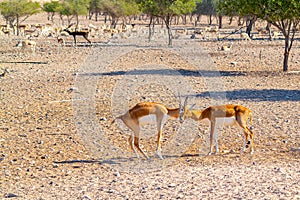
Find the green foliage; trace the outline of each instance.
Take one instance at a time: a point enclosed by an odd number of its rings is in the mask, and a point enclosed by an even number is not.
[[[196,3],[202,1],[196,0],[147,0],[136,0],[139,5],[142,12],[148,14],[155,16],[162,17],[164,17],[168,15],[172,16],[177,15],[192,13],[195,9],[196,7]]]
[[[100,12],[100,11],[104,10],[103,1],[101,0],[90,0],[90,11],[96,12]]]
[[[55,13],[58,11],[59,11],[60,6],[61,6],[59,2],[57,1],[50,1],[52,2],[47,2],[43,4],[43,10],[48,13],[48,20],[51,20],[53,23],[53,18]]]
[[[216,15],[217,13],[217,3],[220,1],[218,0],[204,0],[200,3],[197,3],[197,7],[195,11],[195,13],[199,14],[208,15]]]
[[[72,19],[74,15],[76,18],[76,23],[78,26],[79,22],[79,16],[82,15],[88,15],[90,3],[90,0],[65,0],[61,3],[59,3],[59,5],[56,10],[60,15],[62,20],[62,16],[67,16],[68,18],[68,22],[70,23],[70,19]],[[71,18],[68,17],[72,16]]]
[[[283,71],[287,71],[288,67],[288,58],[294,39],[295,31],[299,25],[300,19],[300,0],[222,0],[218,6],[219,12],[229,15],[233,15],[236,14],[240,16],[249,16],[249,15],[257,17],[267,21],[278,28],[283,34],[285,38],[285,47],[284,58]]]
[[[259,18],[264,19],[270,22],[274,22],[279,21],[283,19],[291,19],[300,17],[300,11],[299,13],[300,6],[300,2],[297,0],[221,0],[218,5],[218,10],[226,15],[230,15],[235,14],[240,16],[244,16],[253,15]]]
[[[40,5],[38,2],[34,2],[26,0],[7,0],[9,1],[4,1],[0,3],[0,7],[1,15],[6,19],[9,21],[13,21],[18,17],[20,17],[29,16],[37,13],[40,12]]]
[[[162,18],[165,23],[168,30],[169,40],[169,44],[171,47],[172,43],[172,35],[170,27],[171,25],[172,18],[177,15],[187,14],[191,13],[195,10],[196,6],[196,4],[200,2],[199,0],[136,0],[139,6],[141,11],[144,13],[152,16]]]
[[[129,16],[133,15],[138,14],[139,10],[139,8],[135,1],[133,0],[105,0],[104,2],[103,0],[104,9],[107,13],[116,18]]]
[[[64,2],[68,5],[69,11],[72,15],[77,15],[75,16],[82,15],[87,15],[88,13],[90,2],[89,0],[65,0]]]
[[[41,11],[39,2],[34,2],[27,0],[8,0],[0,3],[0,10],[1,14],[6,20],[9,24],[9,25],[15,29],[14,25],[16,24],[17,26],[17,34],[19,34],[18,27],[20,23],[21,22],[25,20],[30,16],[35,14]],[[23,18],[22,20],[20,19]]]
[[[49,13],[53,13],[57,12],[59,7],[60,7],[60,3],[57,1],[50,1],[52,2],[47,2],[43,4],[43,9],[44,11]]]

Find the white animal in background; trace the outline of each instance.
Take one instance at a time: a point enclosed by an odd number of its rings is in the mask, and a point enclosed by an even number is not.
[[[24,49],[28,47],[30,47],[33,52],[35,52],[36,44],[36,42],[31,40],[19,40],[16,46],[21,47],[23,48],[21,49]]]
[[[225,45],[221,46],[221,50],[224,51],[230,51],[233,45],[233,42],[231,42],[230,45]]]
[[[251,41],[251,39],[247,33],[244,32],[240,34],[241,39],[244,40],[249,41],[247,40]]]

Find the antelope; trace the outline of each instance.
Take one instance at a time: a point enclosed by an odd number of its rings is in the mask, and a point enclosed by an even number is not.
[[[211,155],[213,150],[213,140],[215,139],[216,154],[219,153],[217,132],[216,128],[224,125],[230,126],[237,125],[242,129],[243,129],[245,137],[244,138],[244,144],[241,152],[242,154],[251,143],[251,155],[254,151],[254,143],[253,139],[254,135],[253,133],[247,125],[248,118],[252,124],[252,114],[251,110],[243,106],[230,104],[215,106],[211,106],[203,110],[195,110],[187,106],[187,97],[184,103],[183,111],[179,116],[181,124],[185,119],[190,118],[196,121],[200,121],[204,120],[210,124],[210,150],[208,155]],[[247,140],[249,135],[251,140]]]
[[[139,139],[140,126],[145,123],[156,123],[158,132],[157,147],[156,153],[159,158],[163,159],[161,152],[162,150],[161,144],[162,136],[162,131],[164,124],[168,117],[170,117],[174,119],[178,119],[180,114],[183,110],[181,104],[179,108],[169,108],[164,105],[160,103],[152,102],[143,102],[137,104],[126,112],[126,113],[115,118],[112,122],[112,124],[118,119],[122,120],[127,127],[133,131],[132,135],[128,139],[130,146],[133,150],[139,159],[138,151],[143,154],[145,158],[149,159],[145,152],[140,148],[139,143]],[[137,152],[136,148],[139,149]]]
[[[22,47],[22,49],[26,48],[28,45],[28,47],[30,46],[32,51],[34,52],[36,47],[36,42],[31,40],[19,40],[19,41],[16,46],[18,47]]]
[[[233,43],[232,41],[230,45],[225,45],[221,46],[221,50],[224,51],[230,51],[233,44]]]
[[[246,40],[247,42],[247,40],[251,41],[251,39],[247,33],[243,32],[240,34],[240,36],[242,40]]]
[[[79,35],[77,36],[82,36],[91,44],[92,42],[88,39],[89,31],[70,31],[69,29],[72,25],[72,24],[67,28],[62,31],[64,31],[68,33],[68,34],[73,36],[75,44],[76,47],[76,36]]]
[[[57,35],[57,39],[58,43],[62,46],[65,46],[65,42],[63,38],[58,36]]]

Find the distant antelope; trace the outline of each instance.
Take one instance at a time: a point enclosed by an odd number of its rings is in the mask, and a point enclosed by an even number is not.
[[[24,48],[30,47],[33,52],[35,51],[36,46],[36,42],[31,40],[19,40],[16,46],[21,47],[23,48],[21,49],[26,49]]]
[[[246,40],[247,42],[247,40],[251,41],[251,39],[247,33],[243,32],[240,34],[240,36],[242,40]]]
[[[62,46],[65,46],[65,42],[63,38],[58,36],[57,39],[58,43]]]
[[[233,42],[231,42],[230,45],[225,45],[221,46],[221,50],[224,51],[230,51],[233,44]]]
[[[88,38],[89,32],[87,31],[72,31],[68,30],[68,28],[67,28],[62,31],[66,31],[68,34],[73,36],[75,43],[75,47],[76,45],[76,36],[83,36],[90,44],[92,43]]]

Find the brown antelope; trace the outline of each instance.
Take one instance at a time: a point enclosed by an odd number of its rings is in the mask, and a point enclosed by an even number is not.
[[[180,115],[180,120],[182,123],[185,119],[190,118],[196,121],[200,121],[204,120],[210,124],[210,148],[209,155],[212,154],[213,148],[213,141],[215,138],[216,153],[217,155],[219,151],[218,144],[218,139],[217,128],[224,125],[230,126],[237,125],[243,129],[245,137],[244,138],[244,144],[241,152],[244,152],[247,147],[251,144],[251,155],[254,151],[254,143],[253,139],[254,135],[253,133],[247,125],[248,118],[252,124],[252,114],[251,110],[243,106],[239,105],[234,105],[230,104],[217,106],[211,106],[203,110],[196,110],[192,109],[187,106],[187,97],[184,103],[183,111]],[[249,135],[251,140],[247,140]]]
[[[65,42],[63,38],[58,36],[57,35],[57,39],[58,43],[62,46],[65,46]]]
[[[157,145],[157,149],[156,153],[160,159],[163,159],[161,152],[162,148],[161,146],[162,134],[162,129],[167,118],[170,117],[176,119],[180,116],[180,111],[184,112],[181,105],[180,108],[169,108],[160,103],[152,102],[142,102],[144,103],[139,103],[130,109],[124,114],[116,118],[112,123],[117,119],[121,119],[127,127],[133,131],[132,135],[129,138],[130,147],[131,147],[139,158],[138,150],[148,159],[149,158],[144,151],[140,148],[139,143],[139,139],[140,125],[143,125],[145,123],[156,123],[157,127],[158,134]],[[138,151],[134,148],[137,147]]]
[[[18,47],[22,47],[22,49],[24,49],[28,47],[30,47],[33,53],[35,50],[36,46],[36,42],[31,40],[19,40],[16,46]]]
[[[249,35],[247,33],[243,32],[240,34],[240,37],[242,40],[251,41],[251,39]]]

